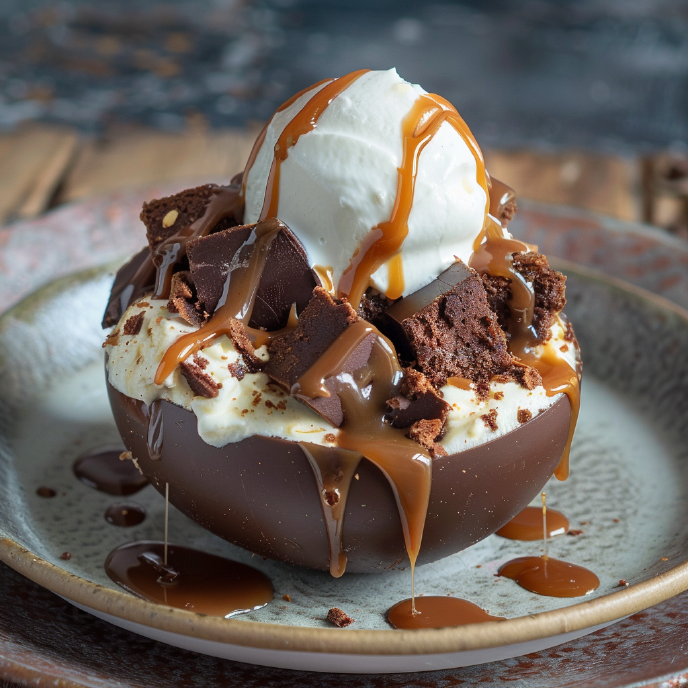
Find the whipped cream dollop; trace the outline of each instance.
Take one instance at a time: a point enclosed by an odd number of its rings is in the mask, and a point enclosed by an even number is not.
[[[371,71],[360,76],[332,101],[319,118],[315,128],[301,136],[281,164],[277,217],[287,224],[304,245],[311,265],[331,269],[335,288],[361,243],[377,225],[390,219],[397,194],[398,170],[402,163],[403,149],[402,124],[417,99],[427,91],[402,79],[393,68],[386,71]],[[487,196],[477,179],[477,160],[461,136],[448,122],[444,122],[419,157],[412,208],[408,223],[409,232],[401,248],[405,296],[428,284],[458,258],[468,263],[475,239],[483,227]],[[267,128],[264,140],[246,177],[244,223],[254,223],[260,218],[277,140],[284,129],[304,106],[325,84],[310,88],[284,110],[276,112]],[[372,284],[384,294],[389,286],[388,263],[372,274]]]
[[[208,444],[218,447],[258,434],[296,441],[305,441],[326,446],[336,446],[339,430],[309,408],[271,382],[265,373],[246,373],[241,380],[231,373],[232,364],[240,362],[241,357],[228,337],[222,335],[199,353],[208,363],[202,371],[220,385],[217,396],[211,398],[195,395],[178,366],[161,385],[154,384],[155,373],[167,349],[179,336],[198,329],[167,310],[167,300],[150,300],[132,305],[125,313],[115,331],[123,332],[128,319],[144,313],[140,331],[134,335],[121,334],[110,337],[106,342],[108,380],[115,389],[148,405],[159,399],[167,400],[193,412],[197,416],[199,436]],[[519,411],[526,411],[534,417],[557,401],[562,395],[548,396],[542,385],[529,391],[515,382],[492,382],[488,399],[478,400],[474,391],[446,385],[440,390],[450,409],[442,445],[450,455],[496,438],[520,426]],[[550,347],[562,361],[575,368],[577,355],[574,346],[566,342],[564,329],[559,321],[552,327],[552,338],[545,346]],[[265,346],[256,351],[264,361],[269,357]],[[494,410],[496,414],[492,427],[484,417]]]

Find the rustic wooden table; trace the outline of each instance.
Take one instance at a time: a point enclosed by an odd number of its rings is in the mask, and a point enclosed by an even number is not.
[[[243,166],[256,132],[239,130],[209,130],[199,127],[178,135],[144,130],[114,133],[99,139],[85,139],[72,130],[32,124],[0,138],[0,224],[34,217],[59,204],[85,199],[129,187],[144,186],[159,182],[224,182]],[[488,150],[485,155],[490,173],[516,188],[521,197],[592,210],[624,220],[640,220],[648,208],[648,163],[640,160],[575,152],[546,153],[529,150]],[[27,600],[39,599],[56,623],[75,623],[71,617],[78,616],[85,635],[74,644],[86,642],[92,636],[105,647],[92,646],[94,664],[98,664],[97,652],[107,652],[105,635],[116,643],[123,631],[113,629],[74,609],[6,568],[0,576],[18,595],[6,593],[4,610],[0,609],[0,646],[11,642],[9,631],[15,612],[12,600],[17,600],[16,615],[28,612]],[[653,661],[653,647],[661,645],[660,637],[680,639],[684,633],[683,614],[677,616],[670,600],[659,611],[634,616],[627,628],[631,629],[641,621],[648,626],[648,654],[635,660],[649,665],[633,674],[633,685],[647,685],[648,678],[684,668],[682,664],[675,666],[671,655],[658,649]],[[242,664],[236,666],[230,685],[291,685],[290,673],[278,679],[275,670],[253,669]],[[547,674],[556,685],[557,651],[550,658],[537,656],[527,660],[543,678],[532,685],[549,685]],[[444,671],[437,681],[425,674],[422,686],[456,685],[471,680],[465,672],[452,677]],[[45,662],[51,651],[58,662],[60,649],[50,648],[51,632],[45,629],[42,643],[36,644],[37,661]],[[375,686],[421,685],[399,677],[380,677]],[[316,675],[299,674],[302,685],[324,685]],[[150,679],[147,668],[135,685],[164,685]],[[341,685],[369,685],[367,677],[358,681],[343,676]],[[489,673],[477,669],[470,674],[481,682],[490,682]],[[677,597],[676,608],[688,608],[688,596]],[[604,630],[610,642],[616,642],[620,630]],[[664,685],[684,685],[686,678],[676,679]],[[575,645],[585,655],[584,638]],[[151,649],[152,653],[162,658],[165,650]],[[141,639],[142,644],[152,648],[158,644]],[[654,211],[662,203],[651,197]],[[10,665],[5,676],[17,676]],[[37,685],[44,685],[43,679],[36,677]],[[5,672],[0,660],[0,678]],[[10,686],[0,679],[0,688]],[[634,662],[631,654],[623,661]],[[510,680],[506,674],[499,680]]]

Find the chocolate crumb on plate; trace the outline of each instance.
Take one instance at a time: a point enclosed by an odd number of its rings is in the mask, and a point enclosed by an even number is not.
[[[345,612],[338,608],[331,608],[328,612],[327,617],[327,621],[340,628],[346,627],[350,625],[354,622],[354,619],[347,615]]]
[[[628,587],[629,585],[629,583],[624,579],[620,579],[617,587]]]
[[[66,561],[70,560],[72,556],[70,552],[66,551],[61,554],[59,558]]]
[[[585,532],[584,531],[579,529],[570,529],[567,531],[567,535],[573,536],[577,536],[581,535]]]

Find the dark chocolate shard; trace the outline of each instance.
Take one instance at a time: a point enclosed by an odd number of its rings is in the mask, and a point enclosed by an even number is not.
[[[477,383],[480,396],[486,394],[491,378],[498,374],[509,375],[516,361],[508,352],[506,335],[499,325],[496,314],[490,309],[480,275],[458,260],[434,281],[420,290],[394,303],[385,313],[385,330],[405,361],[415,361],[416,366],[436,388],[442,387],[450,376],[465,378]]]
[[[148,246],[139,252],[127,263],[118,270],[111,291],[108,304],[101,324],[103,328],[110,327],[117,324],[125,311],[135,300],[152,290],[155,279],[155,269],[152,263]]]
[[[357,314],[347,302],[336,301],[322,288],[316,286],[311,300],[300,316],[298,326],[291,332],[275,339],[269,345],[270,358],[264,371],[280,386],[291,393],[293,387],[349,327],[359,320]],[[331,396],[310,397],[296,391],[294,396],[307,405],[336,427],[340,426],[344,419],[341,402],[338,396],[336,379],[333,375],[323,383]],[[376,336],[373,332],[360,342],[343,362],[339,373],[352,373],[367,364]]]
[[[220,387],[216,381],[199,366],[192,362],[182,362],[180,365],[180,371],[186,380],[194,395],[208,398],[212,398],[218,396]]]
[[[206,184],[201,186],[184,190],[172,196],[157,199],[144,203],[140,218],[146,227],[149,244],[151,251],[155,250],[161,243],[188,227],[203,216],[212,199],[225,188],[214,184]],[[233,217],[226,217],[216,224],[211,231],[220,231],[238,224],[237,220]]]
[[[421,420],[440,420],[440,432],[435,434],[435,438],[444,433],[444,427],[450,407],[441,397],[425,376],[412,368],[405,368],[399,391],[399,395],[387,401],[389,411],[388,418],[393,426],[399,428],[406,428]]]
[[[286,327],[292,304],[296,304],[297,313],[301,313],[310,300],[314,288],[319,285],[319,280],[309,265],[306,253],[302,245],[285,224],[272,241],[257,291],[249,325],[254,328],[272,331]],[[198,294],[199,306],[209,314],[213,313],[223,295],[228,276],[231,284],[231,272],[238,267],[247,265],[252,247],[246,244],[255,225],[244,225],[191,240],[187,246],[191,274]]]

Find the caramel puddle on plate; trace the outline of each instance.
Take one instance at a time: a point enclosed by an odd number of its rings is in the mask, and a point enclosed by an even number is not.
[[[543,520],[542,509],[538,507],[528,506],[495,533],[507,539],[523,541],[534,541],[543,537]],[[547,510],[546,518],[547,522],[547,539],[566,533],[569,528],[569,521],[563,513],[555,510]]]
[[[142,475],[131,460],[121,460],[120,456],[125,448],[109,447],[90,450],[78,457],[73,465],[73,472],[79,480],[90,487],[107,494],[125,496],[133,494],[141,490],[148,484],[148,480]]]
[[[475,604],[459,598],[437,596],[419,597],[415,598],[415,614],[413,611],[411,598],[406,599],[396,604],[389,610],[387,615],[389,623],[396,629],[411,630],[433,628],[438,628],[505,620],[504,617],[493,616]]]
[[[596,574],[586,568],[560,560],[550,558],[547,553],[547,542],[548,538],[546,496],[545,492],[542,492],[542,510],[533,508],[541,514],[542,533],[544,542],[544,554],[540,556],[531,556],[517,558],[506,563],[498,570],[498,575],[514,580],[522,587],[534,593],[546,596],[559,597],[580,597],[588,594],[599,588],[600,582]]]

